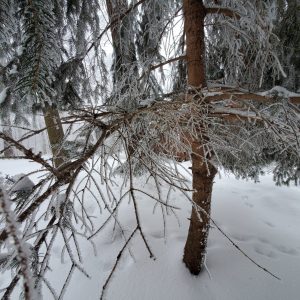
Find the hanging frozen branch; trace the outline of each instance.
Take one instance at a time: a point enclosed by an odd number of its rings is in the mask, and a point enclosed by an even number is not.
[[[42,158],[40,154],[37,154],[33,153],[32,149],[28,149],[22,145],[19,141],[15,141],[14,139],[7,135],[3,132],[0,132],[0,138],[10,144],[23,153],[26,158],[34,161],[40,164],[49,171],[55,175],[58,176],[58,174],[56,170],[48,163]]]
[[[163,181],[187,195],[191,191],[176,168],[175,156],[179,153],[185,153],[188,160],[193,153],[191,139],[207,134],[210,138],[205,147],[207,153],[215,153],[214,165],[226,166],[232,155],[247,164],[252,159],[261,159],[261,166],[275,160],[280,168],[285,152],[295,158],[290,167],[291,178],[298,173],[293,173],[299,161],[299,119],[293,107],[288,106],[288,101],[280,102],[271,97],[239,92],[212,95],[203,90],[193,92],[185,95],[169,95],[164,99],[130,113],[108,111],[103,107],[76,110],[62,121],[73,127],[76,123],[93,133],[97,132],[98,138],[93,141],[85,141],[81,146],[87,150],[78,152],[75,157],[57,169],[49,168],[49,176],[36,186],[47,187],[38,195],[39,188],[33,188],[21,210],[16,217],[17,221],[24,224],[39,223],[47,215],[52,217],[48,224],[41,223],[38,231],[35,227],[28,228],[23,240],[30,240],[35,237],[36,251],[45,251],[50,256],[52,246],[59,232],[63,232],[67,253],[72,257],[72,251],[68,244],[70,239],[78,244],[76,236],[79,231],[80,236],[90,240],[94,235],[99,233],[110,220],[118,220],[117,211],[120,204],[127,196],[133,200],[138,230],[149,252],[153,256],[142,228],[142,224],[137,207],[137,194],[142,192],[139,186],[135,186],[134,175],[142,171],[159,181]],[[90,219],[85,204],[81,199],[88,190],[92,190],[93,198],[99,207],[109,207],[109,216],[99,229],[94,229],[88,224]],[[118,167],[125,181],[130,181],[129,189],[122,189],[119,198],[112,193],[113,175]],[[169,209],[174,207],[168,205],[168,201],[162,200],[158,184],[156,193],[147,196],[152,201]],[[21,147],[28,160],[33,160],[46,169],[44,158],[38,159],[29,152]],[[258,148],[267,149],[272,145],[272,156],[266,155],[257,158]],[[0,235],[2,246],[10,235],[9,228],[3,229]],[[41,275],[45,276],[47,260],[39,266]],[[235,163],[233,171],[238,174],[246,171]],[[226,120],[220,114],[233,114],[236,120]],[[81,268],[75,259],[70,258],[76,269]],[[13,288],[17,279],[13,279],[7,293]],[[107,186],[104,190],[98,183],[99,179]],[[125,163],[119,153],[126,153]],[[80,257],[80,247],[77,246],[78,255]],[[81,209],[73,210],[77,204]],[[9,141],[17,146],[17,141]],[[203,155],[202,159],[208,160],[207,156]],[[110,162],[115,161],[115,168]],[[124,237],[124,244],[128,240]],[[7,138],[1,134],[2,139]],[[259,174],[260,167],[256,170]],[[42,207],[48,207],[45,211]]]
[[[231,9],[223,7],[206,7],[206,14],[221,14],[227,17],[233,18],[239,20],[241,17],[241,15],[237,12]]]
[[[245,100],[252,101],[260,103],[270,103],[275,101],[278,96],[268,95],[264,95],[239,91],[235,92],[220,92],[216,89],[215,92],[210,90],[210,94],[211,93],[215,95],[209,95],[206,97],[207,101],[213,102],[225,100],[230,100],[234,101],[239,102],[239,100]],[[300,96],[292,96],[287,98],[288,102],[295,104],[299,104],[300,102]]]
[[[140,0],[137,2],[132,4],[119,18],[114,20],[108,24],[98,37],[97,36],[96,42],[93,42],[89,47],[86,52],[84,56],[86,56],[95,46],[96,48],[99,42],[106,33],[118,22],[122,21],[122,19],[126,17],[135,9],[146,1],[148,0]]]
[[[187,57],[184,55],[180,56],[177,57],[173,58],[172,58],[166,61],[159,63],[160,64],[150,66],[150,67],[147,71],[142,74],[138,80],[142,80],[141,79],[152,71],[162,67],[165,65],[169,64],[173,62],[180,61],[178,60],[183,60]]]
[[[20,233],[18,228],[17,221],[10,207],[10,202],[7,195],[2,186],[0,186],[0,211],[4,216],[5,222],[6,220],[6,225],[7,231],[9,235],[13,240],[13,244],[16,252],[16,258],[19,264],[20,272],[23,278],[23,286],[24,296],[26,300],[30,300],[35,299],[35,295],[36,295],[32,279],[32,275],[30,263],[30,255],[31,257],[30,251],[31,251],[20,236]]]

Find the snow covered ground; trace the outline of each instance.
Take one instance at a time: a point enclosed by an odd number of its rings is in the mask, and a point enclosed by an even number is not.
[[[107,300],[180,300],[184,299],[223,300],[279,300],[283,299],[300,300],[300,187],[276,187],[272,180],[272,175],[263,176],[260,183],[256,184],[250,181],[236,180],[233,176],[221,175],[214,184],[212,215],[217,224],[254,260],[281,278],[280,282],[258,268],[248,260],[214,227],[210,231],[206,264],[208,268],[197,277],[190,275],[182,262],[182,255],[188,228],[191,207],[182,194],[172,193],[172,204],[181,208],[177,213],[178,219],[173,215],[169,215],[166,220],[166,233],[164,237],[163,220],[160,206],[153,212],[154,201],[144,197],[138,197],[138,203],[144,232],[156,259],[150,259],[140,235],[136,234],[130,245],[131,254],[126,250],[105,294]],[[116,257],[124,244],[124,240],[120,232],[116,231],[112,236],[113,222],[93,239],[98,252],[96,257],[90,244],[85,242],[82,246],[84,265],[91,278],[89,279],[79,272],[74,273],[69,286],[64,296],[65,300],[90,300],[99,299],[102,287],[114,264]],[[52,256],[53,271],[46,274],[58,294],[70,267],[68,260],[61,262],[61,247],[58,243],[54,248]],[[37,167],[34,163],[6,160],[0,160],[0,171],[4,174],[24,173]],[[124,201],[119,214],[126,236],[130,235],[135,226],[132,205]],[[150,181],[144,188],[148,193],[154,189],[154,183]],[[6,286],[6,278],[0,275],[0,289]],[[99,211],[91,201],[90,209],[96,215]],[[44,299],[51,299],[50,294],[45,290]],[[104,221],[104,216],[99,214],[99,224]],[[166,192],[167,187],[163,185],[162,189]],[[18,299],[16,293],[13,299]]]

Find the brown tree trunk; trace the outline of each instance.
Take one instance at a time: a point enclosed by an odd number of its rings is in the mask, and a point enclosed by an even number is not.
[[[188,76],[188,85],[195,87],[202,87],[206,86],[205,65],[205,51],[204,34],[204,30],[205,8],[201,0],[184,0],[184,16],[185,22],[184,24],[186,36],[186,56]]]
[[[217,172],[216,168],[210,164],[207,166],[199,156],[202,155],[202,151],[198,142],[194,142],[192,146],[193,151],[192,158],[193,190],[194,189],[192,200],[200,209],[196,209],[193,205],[188,236],[185,246],[183,260],[190,272],[197,276],[202,269],[206,253],[207,241],[209,231],[210,219],[211,197],[214,177]]]
[[[194,204],[192,211],[190,225],[187,239],[184,251],[183,261],[192,274],[198,275],[202,268],[206,253],[207,240],[210,222],[210,216],[211,198],[213,182],[214,177],[217,171],[214,166],[209,163],[205,163],[204,159],[210,159],[211,157],[205,157],[203,146],[208,140],[195,140],[192,143],[192,164],[193,186],[194,191],[192,197]],[[196,88],[202,88],[206,86],[205,69],[205,55],[204,30],[205,8],[202,1],[198,0],[184,0],[184,10],[186,41],[186,49],[188,80],[188,84]]]
[[[65,162],[66,158],[66,154],[61,144],[64,138],[64,133],[61,121],[58,110],[55,108],[48,106],[44,111],[44,116],[45,124],[47,128],[47,131],[52,152],[53,156],[53,162],[55,167],[57,168],[63,164]]]

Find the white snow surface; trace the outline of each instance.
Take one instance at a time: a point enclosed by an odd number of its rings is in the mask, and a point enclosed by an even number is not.
[[[34,184],[29,178],[29,177],[22,173],[21,173],[14,176],[13,177],[15,183],[12,187],[10,191],[12,192],[21,191],[31,191],[34,186]]]
[[[298,300],[300,293],[300,188],[295,186],[287,187],[278,187],[273,183],[271,174],[262,177],[260,183],[235,179],[233,175],[217,175],[213,191],[212,217],[216,222],[234,241],[242,249],[257,262],[281,278],[280,282],[259,269],[234,248],[216,228],[212,228],[209,235],[206,264],[211,276],[206,269],[198,276],[192,276],[181,261],[188,229],[191,207],[182,194],[173,192],[171,204],[182,208],[177,212],[180,225],[174,215],[167,216],[165,238],[160,206],[153,215],[154,201],[139,195],[138,202],[143,231],[157,260],[150,259],[140,235],[136,234],[130,245],[131,254],[126,250],[108,287],[105,298],[109,300],[180,300],[184,299],[223,300],[280,300],[284,299]],[[87,278],[81,273],[75,271],[64,297],[67,300],[90,300],[99,299],[102,287],[114,264],[116,257],[124,244],[124,240],[118,230],[112,236],[113,222],[109,224],[94,240],[98,252],[96,257],[90,243],[84,242],[81,246],[85,267],[92,279]],[[71,266],[69,260],[61,261],[61,244],[56,244],[52,256],[52,272],[47,272],[47,278],[58,293]],[[26,173],[38,167],[35,163],[15,160],[0,160],[0,169],[3,174],[14,175],[21,172]],[[136,225],[131,204],[124,201],[119,216],[128,237]],[[91,201],[90,211],[99,217],[99,224],[105,220],[105,215],[100,215],[97,206]],[[142,187],[150,193],[154,188],[154,183],[150,181]],[[0,289],[5,287],[8,279],[0,275]],[[44,299],[53,299],[45,288]],[[162,190],[166,193],[167,187],[162,185]],[[13,299],[19,299],[16,293]]]

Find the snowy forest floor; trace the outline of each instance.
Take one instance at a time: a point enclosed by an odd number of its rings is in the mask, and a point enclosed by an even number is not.
[[[214,227],[210,231],[206,264],[207,268],[197,277],[191,275],[182,262],[182,255],[188,229],[191,206],[181,193],[175,191],[171,196],[172,204],[181,208],[177,211],[179,223],[173,214],[166,218],[166,235],[164,236],[163,220],[160,205],[153,214],[154,201],[143,196],[138,198],[143,230],[157,260],[150,259],[140,235],[136,234],[130,245],[131,254],[126,249],[106,292],[106,300],[180,300],[184,299],[223,300],[279,300],[283,299],[296,300],[300,297],[300,187],[276,187],[270,175],[262,176],[260,183],[236,179],[231,175],[217,176],[213,191],[212,217],[216,222],[232,239],[242,249],[257,262],[281,278],[280,282],[260,270],[231,245],[229,241]],[[98,252],[96,257],[90,244],[84,241],[81,248],[85,268],[91,277],[91,280],[78,272],[74,274],[64,297],[67,300],[90,300],[99,299],[102,287],[114,264],[116,257],[124,244],[124,239],[118,230],[112,234],[113,221],[93,239]],[[52,256],[52,272],[47,272],[47,277],[59,294],[70,267],[70,263],[67,258],[63,263],[61,257],[61,245],[56,244]],[[0,169],[3,174],[11,174],[24,173],[37,167],[34,163],[12,160],[0,160]],[[135,222],[132,204],[124,201],[119,212],[119,217],[125,230],[125,235],[129,236],[135,226]],[[150,181],[142,188],[150,193],[154,187],[154,183]],[[0,289],[6,286],[8,277],[0,275]],[[90,211],[97,215],[100,211],[91,200]],[[99,225],[105,220],[105,214],[99,216]],[[52,299],[45,289],[44,300]],[[162,185],[162,190],[167,191],[167,187]],[[184,163],[187,168],[190,163]],[[16,293],[13,299],[18,299]]]

